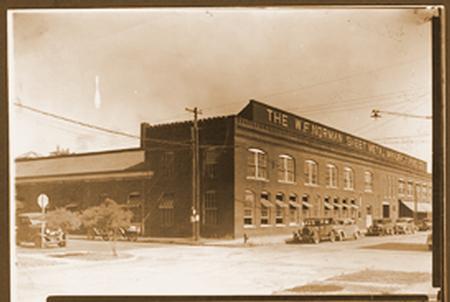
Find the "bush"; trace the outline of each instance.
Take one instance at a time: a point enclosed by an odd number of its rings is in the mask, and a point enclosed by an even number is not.
[[[56,210],[50,211],[46,214],[46,223],[49,228],[60,228],[66,233],[77,229],[81,226],[81,222],[77,214],[64,208],[57,208]]]

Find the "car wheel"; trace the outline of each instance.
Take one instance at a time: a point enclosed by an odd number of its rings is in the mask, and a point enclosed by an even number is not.
[[[341,232],[340,232],[337,237],[338,242],[339,241],[343,241],[344,239],[344,234]]]
[[[34,242],[34,246],[37,248],[41,248],[43,247],[43,243],[41,237],[35,237]]]
[[[331,232],[330,235],[330,241],[333,242],[336,240],[336,234],[333,232]]]
[[[66,240],[62,240],[64,241],[60,241],[58,244],[59,247],[66,247],[67,243]]]
[[[313,242],[314,244],[318,244],[320,242],[320,238],[318,233],[314,233],[313,236]]]
[[[356,240],[360,237],[359,236],[358,232],[355,232],[353,238],[354,236],[355,241]]]

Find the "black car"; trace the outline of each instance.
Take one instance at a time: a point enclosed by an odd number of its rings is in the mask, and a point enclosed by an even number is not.
[[[334,242],[338,236],[334,228],[337,222],[331,218],[309,218],[304,221],[304,227],[293,233],[293,238],[286,240],[286,243],[301,243],[303,242],[308,243],[308,242],[317,244],[318,243],[325,240],[329,240],[332,242]]]
[[[424,219],[419,219],[415,220],[415,224],[419,232],[420,231],[427,231],[432,229],[432,220],[428,218],[422,218]]]
[[[19,215],[18,215],[16,223],[16,244],[20,245],[24,245],[31,244],[39,248],[43,248],[52,245],[63,247],[66,246],[66,236],[64,232],[60,229],[51,229],[45,226],[45,214],[39,213],[24,213]]]
[[[378,236],[391,235],[395,234],[395,225],[393,221],[389,218],[384,218],[380,219],[374,219],[372,225],[368,228],[367,233],[367,235]]]

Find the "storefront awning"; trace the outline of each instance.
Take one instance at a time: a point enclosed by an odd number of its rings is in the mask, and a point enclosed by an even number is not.
[[[283,208],[287,208],[288,206],[288,204],[284,202],[279,200],[275,200],[276,205]]]
[[[303,201],[302,203],[303,207],[307,208],[311,208],[312,206],[309,202]]]
[[[347,209],[351,207],[347,204],[342,204],[342,207],[345,209]]]
[[[289,204],[293,207],[297,208],[301,207],[301,204],[297,202],[293,201],[289,201]]]
[[[427,213],[431,213],[432,211],[432,204],[428,202],[423,202],[405,201],[401,201],[404,205],[410,209],[410,210],[415,211],[415,203],[417,203],[417,212]]]
[[[265,199],[261,199],[260,201],[263,206],[268,207],[274,207],[274,205],[269,201]]]
[[[342,205],[337,203],[335,203],[333,204],[335,209],[341,209],[342,207]]]
[[[333,209],[333,207],[330,203],[326,202],[324,202],[324,207],[325,209],[329,209],[329,210]]]
[[[355,209],[359,209],[359,206],[355,204],[351,204],[351,207]]]

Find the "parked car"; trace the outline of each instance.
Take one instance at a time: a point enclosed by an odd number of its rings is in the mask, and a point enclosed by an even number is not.
[[[416,219],[415,224],[419,232],[420,231],[427,231],[432,229],[432,220],[428,218],[424,218],[422,219]]]
[[[432,249],[432,233],[431,233],[429,234],[428,234],[426,242],[427,246],[429,251],[432,251],[433,247]]]
[[[336,221],[337,223],[333,228],[335,231],[337,235],[337,240],[340,241],[349,239],[354,238],[352,239],[357,239],[361,236],[361,232],[359,228],[355,223],[356,222],[352,219],[340,219]]]
[[[329,240],[333,243],[337,238],[337,234],[334,228],[336,224],[335,220],[331,218],[309,218],[304,220],[304,227],[293,233],[293,238],[286,240],[286,243],[298,243],[307,242],[318,243],[324,240]]]
[[[387,235],[391,235],[395,234],[395,225],[393,221],[389,218],[383,218],[381,219],[374,219],[372,225],[368,228],[367,233],[367,235],[382,236]]]
[[[416,232],[416,227],[413,218],[403,217],[399,218],[395,221],[395,233],[398,234],[412,234]]]
[[[16,242],[18,245],[25,244],[32,244],[38,248],[44,248],[51,245],[54,245],[62,247],[66,246],[66,234],[60,229],[51,229],[45,226],[45,214],[39,213],[24,213],[19,215],[18,214],[16,225]]]

